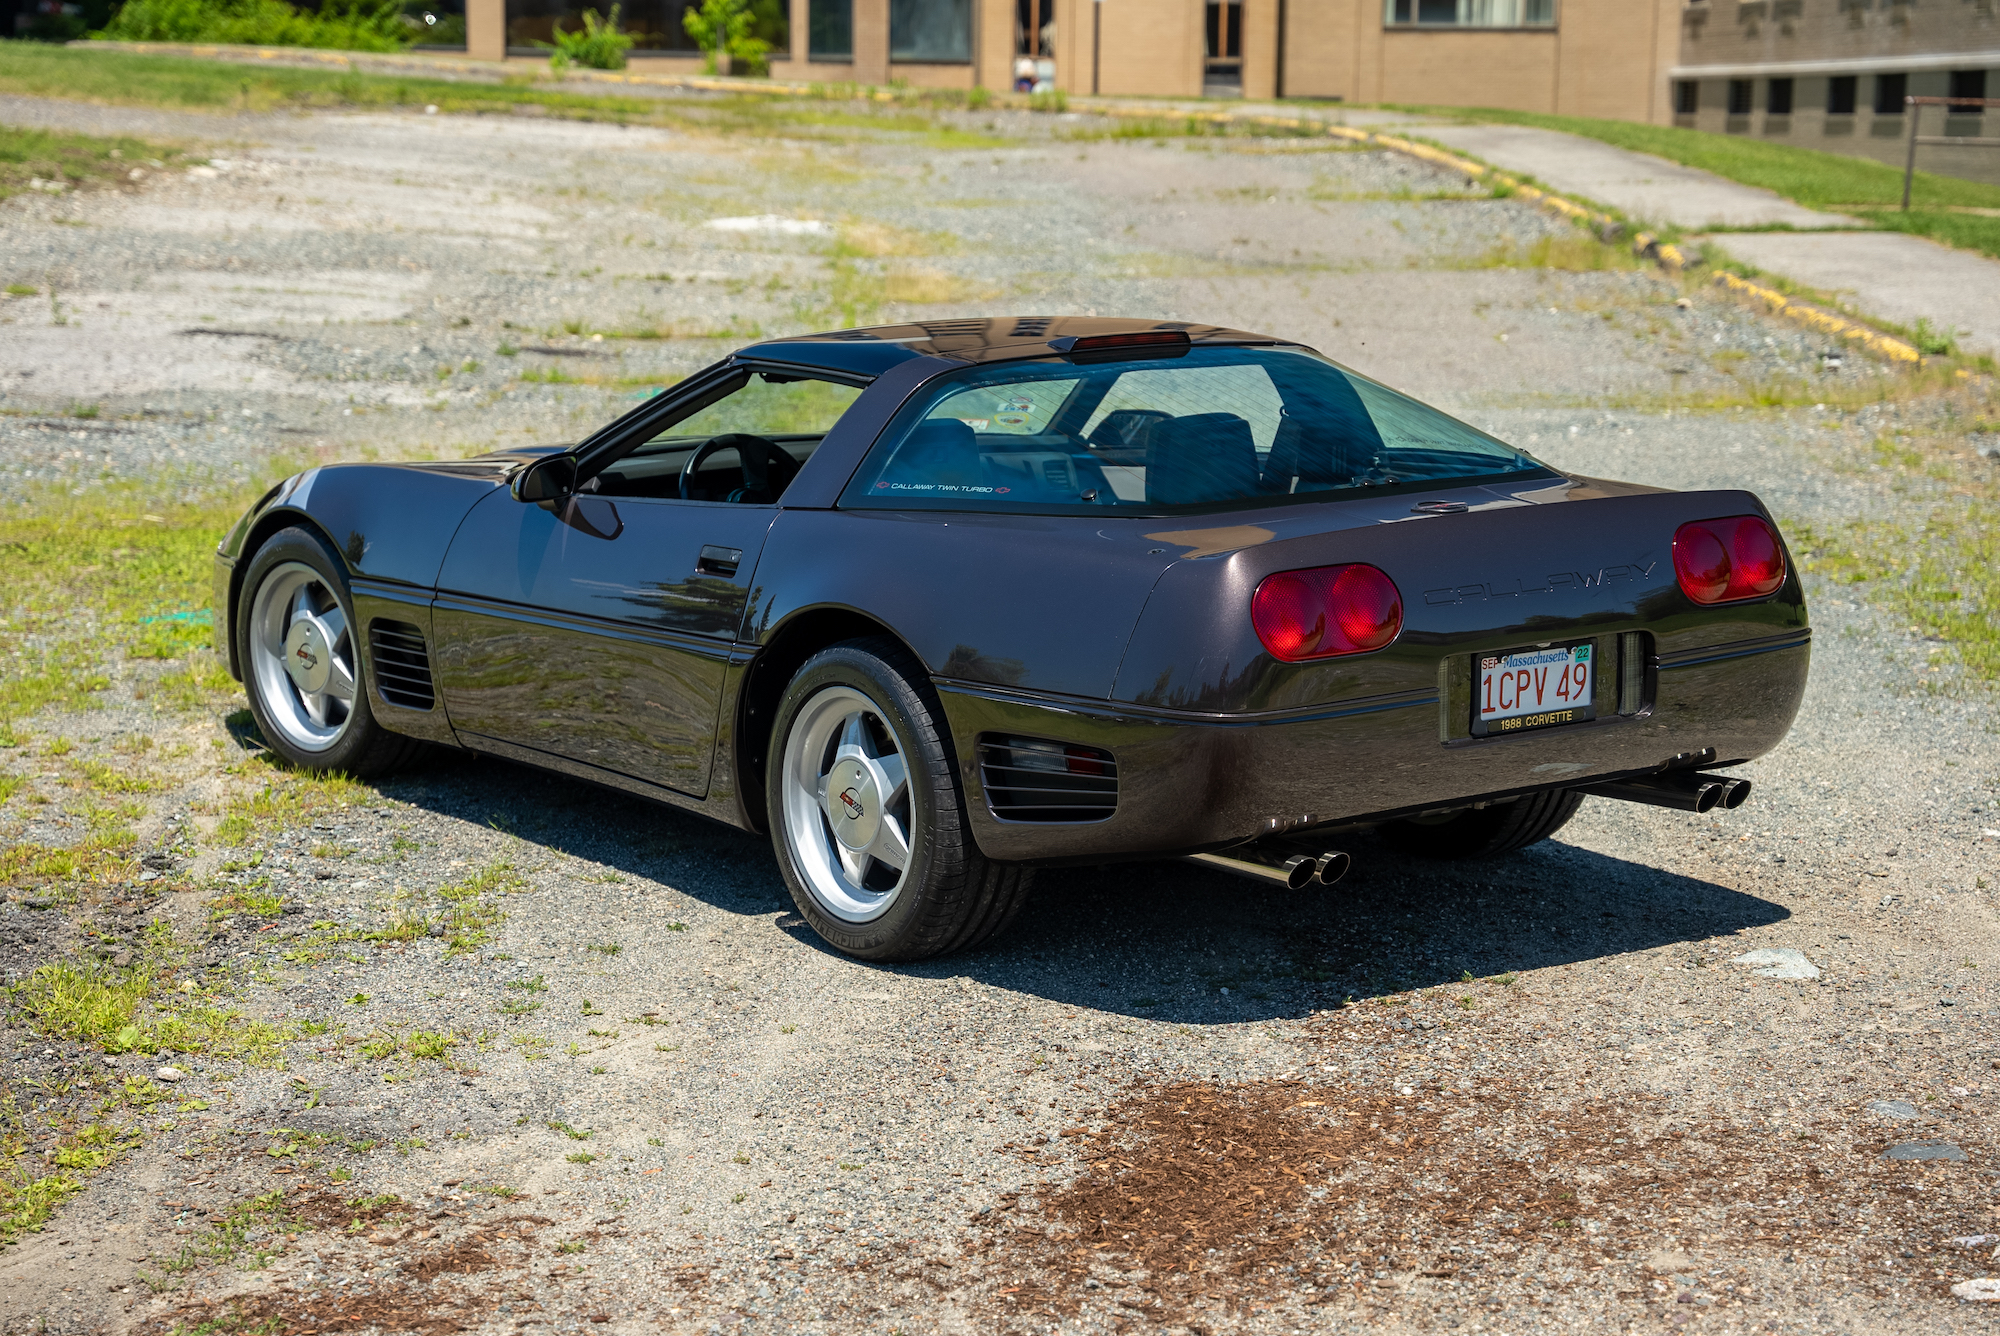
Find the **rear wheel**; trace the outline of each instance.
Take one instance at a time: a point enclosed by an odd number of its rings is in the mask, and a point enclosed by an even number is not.
[[[1406,853],[1445,859],[1484,859],[1510,853],[1550,837],[1576,813],[1584,795],[1566,790],[1537,794],[1476,809],[1465,809],[1438,817],[1423,817],[1385,823],[1381,835],[1393,846]]]
[[[362,682],[357,627],[344,569],[317,534],[294,526],[271,536],[251,559],[243,581],[237,619],[239,658],[252,712],[266,742],[292,765],[369,776],[397,768],[422,748],[420,742],[385,730],[375,721]]]
[[[779,866],[798,910],[820,936],[844,953],[877,961],[916,960],[975,945],[1005,928],[1019,911],[1031,883],[1031,869],[993,863],[980,853],[972,839],[948,737],[921,665],[893,640],[865,639],[834,645],[803,664],[779,702],[768,771],[767,807]]]

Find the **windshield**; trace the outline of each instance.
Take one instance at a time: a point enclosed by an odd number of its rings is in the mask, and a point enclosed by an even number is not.
[[[1538,462],[1495,438],[1313,353],[1298,348],[1195,348],[1182,356],[1097,363],[1014,363],[972,370],[935,381],[901,412],[843,497],[843,505],[1055,512],[1110,507],[1162,514],[1239,507],[1363,488],[1467,479],[1543,469]]]

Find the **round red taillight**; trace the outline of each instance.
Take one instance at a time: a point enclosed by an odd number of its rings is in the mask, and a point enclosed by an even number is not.
[[[1750,515],[1699,521],[1681,525],[1674,536],[1673,559],[1678,584],[1691,600],[1703,605],[1768,596],[1783,585],[1786,573],[1783,550],[1773,527],[1760,516]]]
[[[1785,581],[1785,564],[1782,550],[1771,527],[1758,517],[1745,517],[1737,521],[1731,544],[1731,597],[1760,597],[1776,591]]]
[[[1375,651],[1393,642],[1401,628],[1401,596],[1390,578],[1374,566],[1353,564],[1276,573],[1263,579],[1252,597],[1252,623],[1266,650],[1281,661],[1292,662]]]

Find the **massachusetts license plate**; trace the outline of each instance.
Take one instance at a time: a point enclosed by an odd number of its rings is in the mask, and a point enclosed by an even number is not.
[[[1475,657],[1477,676],[1472,732],[1476,735],[1504,733],[1571,723],[1594,718],[1592,644],[1588,642]]]

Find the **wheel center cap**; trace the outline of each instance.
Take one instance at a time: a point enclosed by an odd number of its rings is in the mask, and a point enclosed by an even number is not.
[[[287,673],[301,693],[316,694],[326,689],[332,674],[332,655],[322,628],[314,621],[302,620],[294,623],[286,638],[284,662]]]
[[[873,844],[881,821],[879,790],[873,770],[855,759],[842,759],[836,763],[827,780],[827,812],[835,837],[848,848],[858,852]]]

